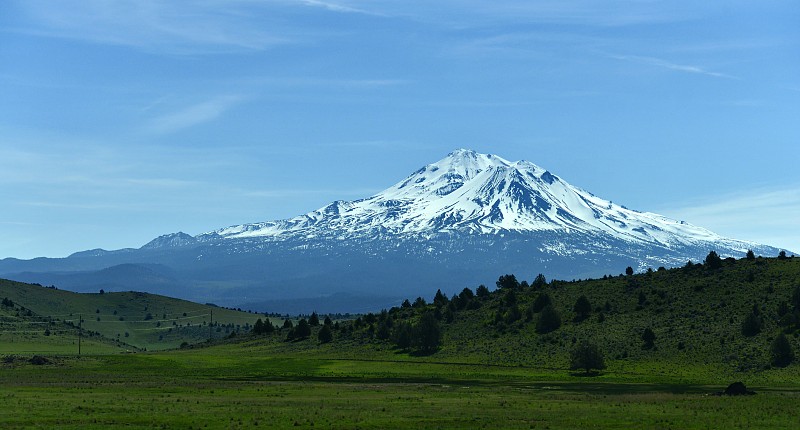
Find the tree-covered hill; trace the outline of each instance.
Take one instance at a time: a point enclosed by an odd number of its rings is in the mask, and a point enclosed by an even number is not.
[[[332,341],[321,344],[317,336],[324,324],[312,330],[307,340],[285,341],[288,329],[278,329],[266,335],[270,342],[283,342],[285,348],[327,351],[343,354],[385,354],[421,356],[425,359],[488,364],[519,365],[564,369],[570,367],[570,352],[583,342],[596,344],[610,369],[635,371],[643,362],[650,368],[662,367],[672,373],[695,372],[696,368],[714,371],[757,373],[789,366],[791,370],[799,365],[777,359],[771,349],[778,336],[783,335],[791,353],[800,350],[800,257],[721,259],[712,252],[704,263],[688,263],[682,268],[648,270],[644,273],[611,275],[599,279],[571,281],[548,280],[541,275],[531,282],[517,280],[513,275],[501,275],[493,292],[481,285],[448,298],[438,292],[430,303],[421,298],[406,301],[402,306],[362,316],[353,321],[332,325]],[[431,315],[439,332],[438,342],[422,339],[430,329]]]

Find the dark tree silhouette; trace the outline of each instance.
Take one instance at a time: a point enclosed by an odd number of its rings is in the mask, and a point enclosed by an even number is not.
[[[333,339],[333,334],[330,325],[323,325],[318,334],[318,339],[320,343],[328,343],[332,341]]]
[[[477,287],[476,292],[476,296],[480,298],[485,298],[489,296],[490,292],[486,286],[481,284]]]
[[[300,319],[297,325],[294,329],[294,337],[299,339],[308,338],[311,334],[311,328],[307,320],[303,318],[304,319]]]
[[[593,369],[601,370],[605,368],[604,358],[602,353],[596,344],[586,341],[582,341],[571,351],[570,358],[570,370],[576,370],[583,369],[587,375]]]
[[[656,340],[656,336],[652,329],[648,327],[643,332],[641,337],[644,343],[643,348],[646,349],[650,349],[654,348],[654,341]]]
[[[754,252],[752,250],[748,250],[746,255],[746,259],[751,261],[756,259]]]
[[[403,349],[407,349],[411,346],[413,337],[412,328],[410,324],[406,322],[401,322],[395,326],[394,330],[392,334],[392,341],[396,344],[398,348]]]
[[[449,301],[446,295],[443,294],[440,289],[437,289],[437,291],[433,300],[433,304],[437,307],[441,307],[447,305],[448,301]]]
[[[575,321],[582,321],[589,317],[591,313],[592,309],[590,301],[586,297],[585,295],[581,295],[577,300],[572,310],[576,313]]]
[[[262,319],[260,317],[255,323],[253,327],[252,332],[253,334],[260,335],[265,333],[265,325]]]
[[[751,312],[745,319],[742,323],[741,331],[744,336],[750,337],[755,336],[761,332],[762,326],[761,320],[759,316],[755,312]]]
[[[770,346],[771,364],[777,367],[786,367],[794,360],[795,356],[789,341],[783,333],[780,333],[773,341]]]
[[[541,312],[546,306],[551,305],[552,301],[550,297],[547,293],[540,293],[534,301],[531,306],[531,310],[535,313]]]
[[[419,352],[426,353],[432,353],[436,351],[440,345],[441,331],[437,320],[432,312],[426,312],[422,316],[417,324],[414,328],[413,339],[414,346]]]
[[[632,267],[630,266],[628,266],[625,271],[626,275],[630,276],[633,275],[634,271]]]
[[[544,275],[540,273],[536,277],[531,285],[532,289],[540,289],[544,288],[547,284],[547,281]]]
[[[709,252],[709,253],[704,261],[704,263],[708,269],[719,269],[722,265],[722,260],[720,256],[713,250]]]
[[[785,250],[781,250],[778,255],[778,260],[783,260],[787,259],[787,255]]]
[[[311,316],[309,318],[308,322],[311,327],[314,327],[319,326],[320,323],[318,314],[316,312],[312,312]]]
[[[498,281],[496,281],[496,285],[498,289],[519,289],[520,285],[516,278],[514,274],[508,274],[499,277]]]
[[[540,334],[548,333],[558,329],[561,325],[561,318],[558,312],[551,305],[547,305],[542,310],[536,325],[536,332]]]

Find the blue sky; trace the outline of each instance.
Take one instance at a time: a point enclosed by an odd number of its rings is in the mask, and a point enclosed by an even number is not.
[[[234,224],[285,218],[308,212],[334,200],[365,197],[395,183],[418,168],[462,147],[534,162],[578,186],[633,209],[663,213],[738,239],[754,240],[800,252],[800,8],[795,1],[767,1],[548,0],[542,1],[234,0],[176,1],[20,0],[0,4],[0,257],[64,256],[83,249],[137,247],[161,234],[178,231],[196,234]]]

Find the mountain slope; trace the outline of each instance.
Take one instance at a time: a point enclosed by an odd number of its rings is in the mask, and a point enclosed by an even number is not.
[[[779,254],[776,248],[722,237],[702,228],[658,215],[627,209],[572,185],[547,170],[526,161],[509,162],[501,157],[458,149],[441,160],[424,167],[379,194],[355,201],[336,201],[317,210],[290,219],[232,226],[194,236],[179,232],[158,237],[141,248],[112,251],[95,250],[78,253],[64,259],[0,260],[0,274],[12,278],[25,271],[25,281],[38,282],[36,276],[58,271],[62,279],[80,279],[69,272],[91,272],[94,286],[99,272],[108,267],[131,264],[164,268],[154,280],[174,280],[173,291],[161,282],[158,287],[180,297],[202,302],[211,301],[229,306],[312,298],[327,298],[343,292],[354,297],[352,304],[316,310],[324,312],[363,310],[365,305],[357,297],[368,297],[372,307],[376,297],[385,297],[388,307],[400,296],[420,295],[439,288],[451,295],[465,285],[490,284],[495,273],[516,273],[529,278],[538,273],[561,279],[594,277],[619,272],[628,265],[640,270],[651,267],[684,265],[687,260],[701,261],[712,248],[724,256],[742,257],[748,248],[765,257]],[[113,274],[130,273],[128,284],[115,277],[115,285],[137,285],[137,271],[116,269]],[[138,279],[145,290],[151,285]]]
[[[726,239],[705,229],[654,214],[634,211],[595,196],[566,182],[544,169],[526,161],[510,162],[497,156],[462,149],[453,152],[442,160],[424,167],[399,183],[372,197],[351,202],[338,201],[303,216],[280,221],[233,226],[198,236],[202,239],[262,237],[278,239],[296,234],[330,237],[345,235],[350,237],[386,234],[407,235],[448,232],[494,234],[506,231],[527,232],[551,231],[609,235],[622,240],[667,247],[712,242],[723,243],[728,247],[743,252],[757,244]]]

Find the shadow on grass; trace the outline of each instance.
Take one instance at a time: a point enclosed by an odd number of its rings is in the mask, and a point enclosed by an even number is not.
[[[587,372],[583,371],[579,372],[570,372],[570,376],[577,377],[585,377],[589,378],[596,377],[602,375],[602,372],[595,370],[594,370]]]

